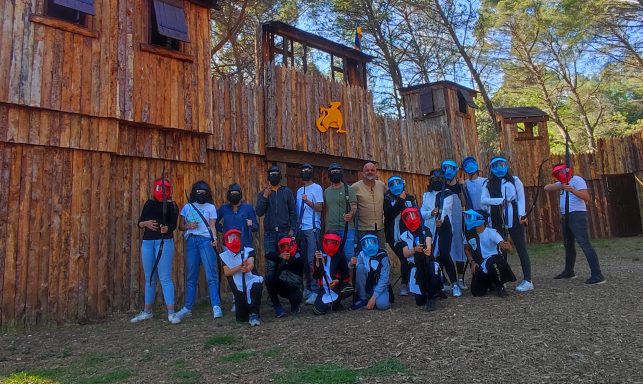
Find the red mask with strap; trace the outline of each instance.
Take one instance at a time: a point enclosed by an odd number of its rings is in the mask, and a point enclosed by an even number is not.
[[[403,210],[401,214],[401,219],[406,227],[408,229],[413,232],[419,228],[421,221],[420,215],[418,209],[415,207],[410,207]]]
[[[279,252],[283,254],[283,253],[287,253],[291,256],[295,255],[297,251],[297,245],[295,241],[290,237],[285,237],[280,240],[279,240],[278,244]]]
[[[237,229],[229,229],[224,235],[224,243],[227,249],[236,254],[236,253],[240,252],[241,248],[241,232]]]
[[[552,176],[556,179],[563,184],[564,184],[568,183],[571,179],[573,175],[572,170],[572,168],[567,168],[565,164],[561,164],[554,166],[552,170]]]
[[[154,200],[161,202],[164,200],[164,191],[165,193],[165,200],[171,199],[171,186],[170,182],[166,179],[164,180],[158,179],[154,181],[153,188],[153,196]],[[166,186],[163,188],[162,183]],[[165,189],[165,191],[162,190]]]
[[[325,254],[331,257],[335,255],[339,250],[341,242],[341,238],[338,234],[332,233],[328,233],[323,236],[322,243],[322,249]]]

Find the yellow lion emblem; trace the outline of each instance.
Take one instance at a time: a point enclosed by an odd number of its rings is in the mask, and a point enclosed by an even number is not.
[[[330,128],[336,128],[338,133],[346,133],[347,131],[343,129],[343,117],[341,112],[338,108],[341,106],[341,102],[334,101],[330,103],[330,107],[320,107],[320,117],[316,121],[316,125],[317,129],[321,132],[326,132]]]

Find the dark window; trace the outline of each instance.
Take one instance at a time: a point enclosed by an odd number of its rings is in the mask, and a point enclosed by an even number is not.
[[[46,15],[84,26],[86,25],[86,14],[95,15],[94,0],[47,0]]]
[[[475,102],[469,92],[469,91],[458,89],[458,108],[459,112],[467,114],[467,107],[476,108],[477,108]]]
[[[420,94],[420,107],[421,115],[423,116],[427,114],[433,113],[435,111],[434,106],[432,91],[431,89],[424,91]]]
[[[156,45],[175,50],[179,50],[180,46],[179,41],[189,42],[188,31],[184,9],[181,1],[169,0],[153,0],[151,12],[151,34],[150,43]]]

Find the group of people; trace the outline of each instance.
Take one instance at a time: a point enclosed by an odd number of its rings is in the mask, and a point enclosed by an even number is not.
[[[215,208],[210,186],[203,180],[194,183],[188,201],[180,211],[173,200],[171,183],[163,177],[154,182],[152,198],[145,203],[137,225],[144,230],[141,252],[142,264],[146,280],[144,310],[130,321],[137,322],[151,318],[157,283],[161,284],[170,323],[175,324],[192,315],[201,263],[204,267],[214,319],[223,316],[219,291],[219,272],[225,276],[233,295],[233,310],[237,320],[256,326],[262,323],[259,314],[264,282],[276,318],[298,314],[303,304],[311,305],[314,314],[319,315],[343,308],[342,301],[353,296],[351,309],[388,309],[394,300],[391,267],[387,245],[400,262],[400,296],[413,294],[417,305],[429,311],[436,309],[440,298],[459,297],[467,286],[464,279],[468,267],[471,272],[470,288],[472,296],[483,296],[491,291],[502,297],[507,296],[506,283],[517,280],[507,260],[507,253],[515,249],[521,263],[522,279],[515,289],[518,293],[534,290],[524,228],[528,221],[524,189],[521,179],[510,172],[508,158],[497,156],[489,160],[489,178],[482,177],[475,157],[465,157],[460,164],[449,159],[430,172],[428,190],[422,195],[422,205],[408,192],[403,177],[392,176],[384,183],[378,179],[376,165],[369,162],[364,165],[361,180],[349,186],[345,181],[342,165],[333,161],[328,168],[329,187],[325,189],[313,181],[314,167],[303,163],[300,174],[302,185],[296,192],[281,184],[282,174],[277,164],[267,170],[267,186],[258,194],[255,207],[243,201],[242,187],[235,183],[228,187],[225,205]],[[545,186],[545,191],[559,191],[563,233],[566,252],[565,268],[555,279],[575,278],[575,240],[579,243],[587,258],[592,273],[585,284],[604,284],[597,256],[589,241],[586,208],[589,197],[586,182],[563,163],[553,167],[552,175],[557,181]],[[175,312],[173,283],[171,278],[174,252],[173,235],[177,223],[186,240],[185,265],[186,282],[184,307]],[[259,230],[257,217],[263,217],[263,247],[264,275],[259,274],[255,265],[256,252],[253,248],[253,233]],[[222,234],[223,244],[218,254],[216,231]],[[282,298],[288,301],[289,313],[282,304]]]

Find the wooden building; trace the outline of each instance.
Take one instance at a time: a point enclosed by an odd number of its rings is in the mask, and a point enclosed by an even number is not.
[[[273,161],[281,165],[291,188],[298,187],[298,165],[307,161],[317,166],[316,181],[328,185],[323,170],[332,161],[341,161],[347,169],[347,181],[355,181],[365,161],[377,162],[382,180],[395,173],[405,178],[409,192],[419,196],[426,188],[429,172],[448,156],[460,162],[463,156],[479,153],[471,98],[475,91],[445,81],[403,90],[407,117],[402,120],[379,116],[373,110],[373,95],[366,89],[365,68],[370,56],[277,22],[267,23],[261,29],[257,46],[260,72],[257,84],[243,84],[210,77],[210,13],[217,1],[199,0],[125,0],[103,1],[24,0],[0,2],[0,292],[0,325],[93,320],[116,312],[140,310],[145,282],[140,264],[141,230],[136,226],[142,206],[150,195],[150,186],[164,168],[173,186],[174,198],[181,207],[186,201],[184,194],[197,179],[207,180],[214,189],[216,204],[223,204],[228,184],[240,182],[246,200],[254,203],[256,194],[266,185],[266,170]],[[307,70],[305,53],[302,60],[294,55],[316,49],[331,55],[333,80]],[[184,241],[178,232],[175,236],[174,277],[177,303],[181,303],[184,289]],[[430,96],[434,110],[419,114]],[[255,243],[261,254],[261,230]],[[200,295],[205,295],[204,284],[200,284]]]

